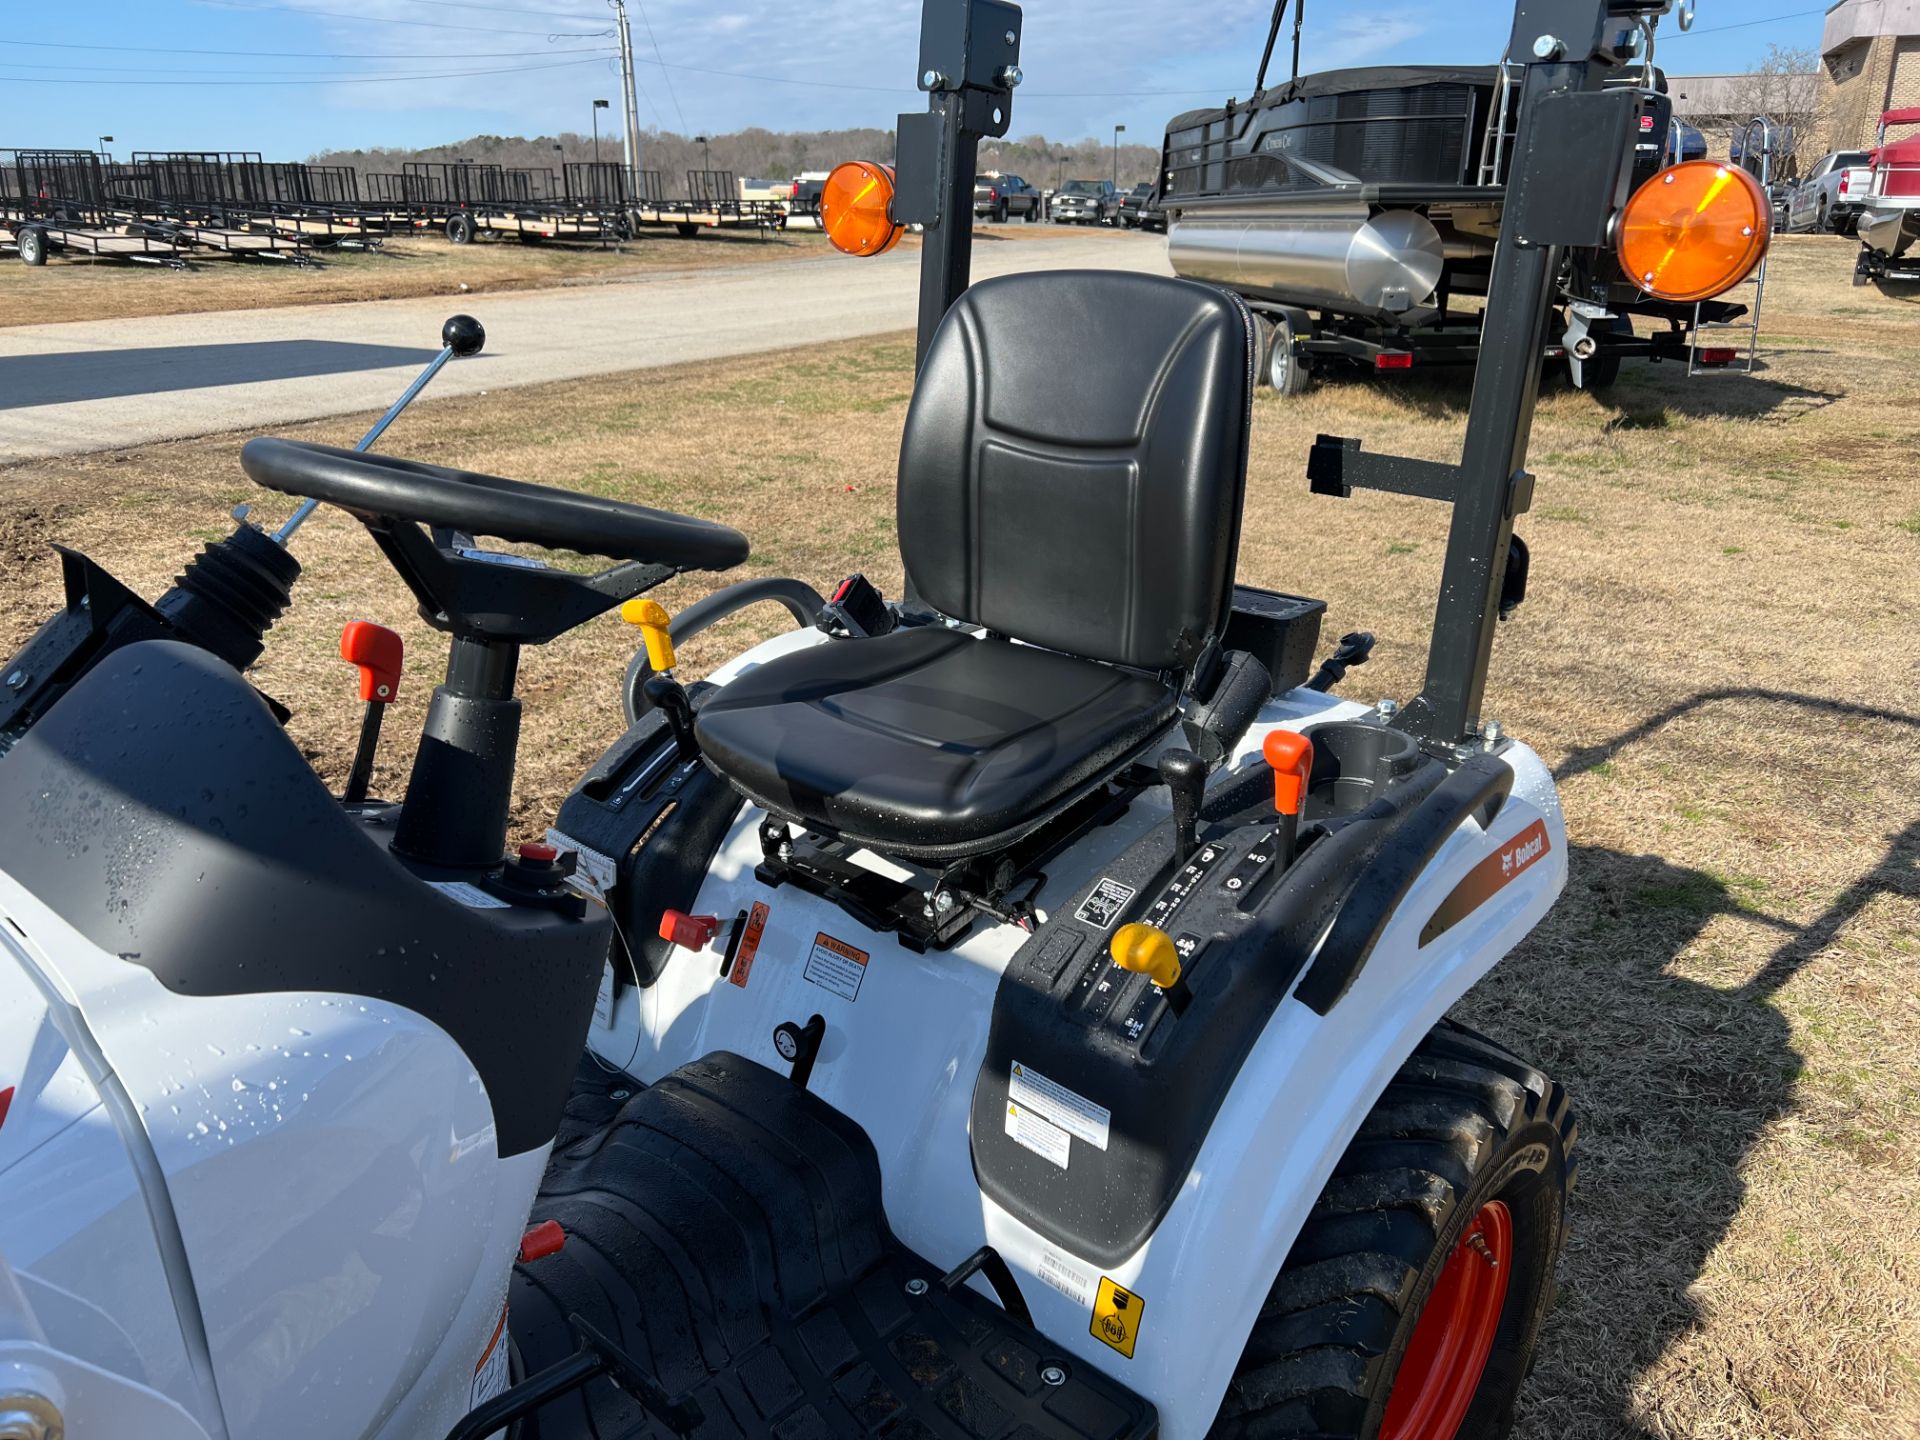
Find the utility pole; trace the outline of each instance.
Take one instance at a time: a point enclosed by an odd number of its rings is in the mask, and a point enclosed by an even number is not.
[[[624,0],[610,0],[616,14],[622,73],[622,90],[625,121],[625,166],[630,175],[638,172],[642,166],[642,150],[637,103],[637,92],[631,38]]]

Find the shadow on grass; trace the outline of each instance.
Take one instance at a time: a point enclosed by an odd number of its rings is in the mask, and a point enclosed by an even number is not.
[[[1542,1342],[1542,1374],[1524,1397],[1517,1436],[1532,1440],[1662,1437],[1635,1419],[1635,1382],[1702,1319],[1691,1290],[1746,1199],[1743,1166],[1767,1128],[1795,1109],[1794,1087],[1804,1067],[1787,1020],[1769,1001],[1879,896],[1920,894],[1920,820],[1893,837],[1880,860],[1807,925],[1795,925],[1762,912],[1757,891],[1734,878],[1648,856],[1574,845],[1567,891],[1544,923],[1469,999],[1466,1018],[1499,1034],[1569,1088],[1581,1119],[1580,1180],[1571,1240],[1560,1274],[1559,1298]],[[1704,706],[1757,701],[1825,715],[1920,729],[1920,717],[1813,696],[1745,688],[1702,692],[1603,742],[1574,752],[1556,771],[1563,783]],[[1725,989],[1668,973],[1716,916],[1736,915],[1779,936],[1746,983]]]
[[[1718,370],[1688,377],[1684,361],[1626,363],[1619,384],[1588,396],[1598,410],[1615,412],[1607,428],[1619,428],[1622,422],[1642,428],[1664,428],[1675,420],[1758,418],[1784,411],[1797,415],[1832,405],[1846,396],[1844,391],[1804,386],[1768,376],[1764,359],[1756,373]],[[1474,372],[1472,366],[1441,366],[1384,381],[1356,369],[1325,369],[1315,376],[1318,387],[1367,386],[1421,418],[1438,422],[1465,422],[1470,406]],[[1552,366],[1540,389],[1542,398],[1573,390],[1562,366]]]

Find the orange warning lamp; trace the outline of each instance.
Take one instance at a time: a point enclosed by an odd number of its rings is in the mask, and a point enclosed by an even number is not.
[[[891,206],[896,189],[892,168],[865,162],[846,162],[835,168],[824,184],[821,197],[821,223],[834,247],[854,257],[881,255],[896,246],[906,229],[891,218]]]
[[[1112,961],[1122,969],[1146,975],[1163,990],[1170,990],[1179,982],[1183,968],[1175,941],[1165,932],[1149,924],[1133,923],[1121,927],[1112,937],[1109,948]]]
[[[1630,198],[1615,227],[1617,254],[1626,275],[1647,294],[1663,301],[1693,303],[1718,296],[1747,278],[1765,255],[1770,241],[1771,207],[1759,183],[1743,168],[1709,160],[1695,160],[1673,166],[1650,179]]]
[[[1314,751],[1312,741],[1304,736],[1287,730],[1276,730],[1266,737],[1263,747],[1264,758],[1274,772],[1275,808],[1281,815],[1297,818],[1301,811],[1310,779]]]

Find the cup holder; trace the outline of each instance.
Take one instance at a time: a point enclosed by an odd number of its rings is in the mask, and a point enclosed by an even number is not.
[[[1325,819],[1356,814],[1372,804],[1386,789],[1420,769],[1425,757],[1414,739],[1403,732],[1378,724],[1336,721],[1303,732],[1315,745],[1304,819]]]

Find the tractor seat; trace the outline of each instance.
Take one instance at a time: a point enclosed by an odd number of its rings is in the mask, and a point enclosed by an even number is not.
[[[1172,725],[1191,668],[1215,646],[1229,611],[1246,467],[1253,343],[1248,312],[1226,293],[1195,283],[1113,272],[1059,272],[988,280],[968,291],[942,321],[925,359],[905,427],[898,480],[898,527],[905,570],[919,597],[967,630],[936,623],[812,646],[751,669],[710,697],[697,716],[697,736],[708,766],[768,812],[889,854],[941,860],[988,852],[1018,839],[1111,777]]]

